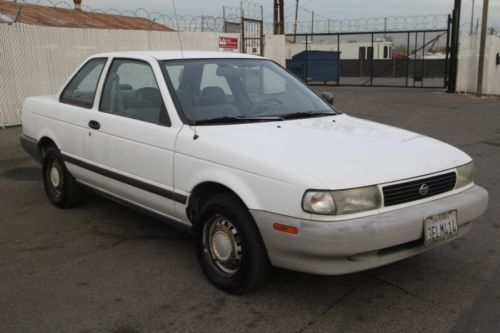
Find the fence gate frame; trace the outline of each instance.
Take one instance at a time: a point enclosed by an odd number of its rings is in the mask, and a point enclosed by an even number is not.
[[[241,31],[242,42],[241,45],[241,52],[244,53],[257,55],[264,56],[264,44],[263,19],[246,18],[242,16],[241,23],[242,28]]]
[[[339,86],[383,87],[422,88],[434,88],[453,89],[456,78],[456,67],[453,60],[458,52],[458,40],[453,37],[452,32],[453,18],[448,14],[447,27],[440,29],[422,29],[404,30],[370,31],[337,32],[319,33],[304,33],[288,34],[287,39],[299,37],[305,38],[305,66],[304,64],[305,76],[301,78],[308,84],[312,86],[324,85]],[[340,77],[341,61],[337,61],[337,81],[332,84],[312,82],[308,80],[308,67],[311,65],[308,54],[313,50],[309,50],[309,43],[317,36],[323,36],[336,37],[337,47],[337,52],[341,51],[340,40],[341,36],[358,35],[366,35],[371,36],[371,47],[374,51],[375,35],[386,35],[389,34],[397,34],[406,35],[406,48],[407,52],[405,61],[406,63],[405,75],[403,78],[403,84],[374,84],[373,80],[379,77],[374,71],[373,63],[374,59],[374,55],[365,60],[370,62],[369,78],[365,81],[361,83],[343,83]],[[428,86],[424,85],[424,79],[421,79],[419,85],[415,85],[415,73],[413,76],[413,84],[410,84],[410,61],[414,60],[414,70],[417,70],[417,55],[424,55],[426,50],[435,40],[445,37],[445,54],[443,74],[443,84],[438,86],[434,85]],[[424,73],[426,60],[422,56],[421,66],[420,70]],[[439,35],[429,40],[425,40],[427,34],[431,33]],[[410,52],[410,41],[412,37],[415,41],[414,50]],[[424,40],[419,43],[417,41],[420,33]],[[410,59],[413,55],[414,59]]]
[[[228,33],[239,33],[241,37],[240,52],[250,54],[264,56],[264,23],[263,6],[256,3],[247,3],[244,5],[242,1],[239,8],[235,7],[223,7],[223,32]]]

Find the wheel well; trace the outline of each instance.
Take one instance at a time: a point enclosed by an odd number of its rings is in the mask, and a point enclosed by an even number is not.
[[[40,139],[38,145],[38,152],[40,159],[42,162],[45,156],[45,153],[48,147],[53,146],[57,147],[57,145],[51,139],[47,137],[44,137]]]
[[[216,194],[222,193],[226,193],[235,197],[246,207],[242,199],[233,191],[229,188],[221,184],[213,182],[206,182],[198,185],[194,188],[190,196],[188,207],[186,208],[187,216],[193,223],[196,222],[197,214],[201,209],[204,203],[212,196]]]

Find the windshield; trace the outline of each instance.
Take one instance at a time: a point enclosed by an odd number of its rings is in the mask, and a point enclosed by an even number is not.
[[[304,84],[281,67],[270,60],[248,59],[187,59],[189,60],[162,61],[163,66],[180,105],[184,121],[191,124],[195,121],[197,125],[210,124],[227,124],[239,122],[262,121],[271,121],[337,114],[333,108]]]

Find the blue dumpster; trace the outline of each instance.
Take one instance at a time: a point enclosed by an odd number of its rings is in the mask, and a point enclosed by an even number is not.
[[[336,51],[303,51],[293,56],[291,60],[287,60],[286,67],[292,72],[306,82],[311,81],[318,81],[322,82],[333,81],[338,81],[338,64],[340,57],[340,52]]]

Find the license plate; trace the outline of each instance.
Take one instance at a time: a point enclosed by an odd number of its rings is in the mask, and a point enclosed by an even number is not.
[[[444,240],[448,240],[457,237],[458,231],[457,210],[446,212],[438,214],[428,217],[424,219],[424,230],[425,244],[428,245],[432,243]]]

